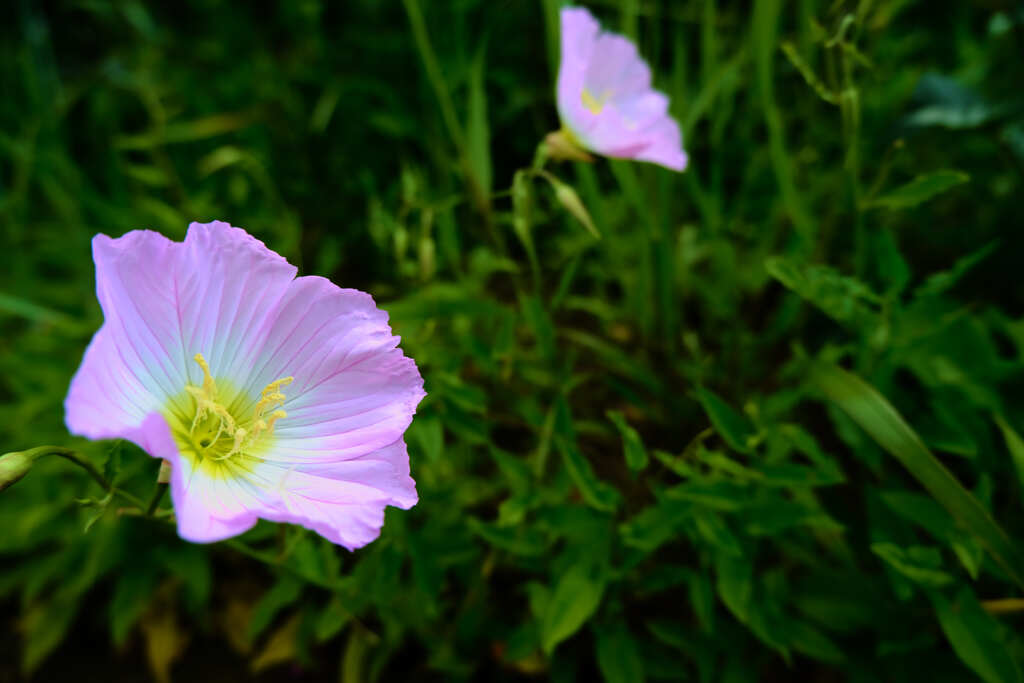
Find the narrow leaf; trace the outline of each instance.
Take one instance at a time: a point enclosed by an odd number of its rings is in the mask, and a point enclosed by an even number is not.
[[[627,423],[621,412],[609,410],[605,414],[616,426],[622,437],[624,456],[628,467],[632,470],[637,471],[643,470],[647,466],[649,459],[640,436],[636,430]]]
[[[931,598],[942,629],[957,655],[965,664],[987,683],[1020,683],[1022,675],[1001,636],[1001,625],[982,608],[969,588],[963,588],[952,602],[937,592]]]
[[[954,170],[941,170],[930,173],[919,175],[909,182],[882,196],[865,202],[866,208],[876,208],[898,209],[914,207],[958,185],[968,182],[970,178],[968,174]]]
[[[1019,481],[1024,487],[1024,441],[1017,431],[1000,415],[996,415],[995,420],[1002,433],[1007,449],[1012,457]]]
[[[833,364],[821,363],[814,368],[811,381],[833,402],[846,413],[886,451],[900,462],[924,487],[964,528],[977,537],[992,557],[1018,586],[1024,587],[1024,558],[1015,544],[981,504],[926,447],[918,436],[886,399],[871,386],[855,375]]]
[[[714,393],[704,388],[697,388],[697,397],[719,435],[734,449],[740,452],[747,452],[749,448],[748,440],[753,436],[753,428],[745,418]]]

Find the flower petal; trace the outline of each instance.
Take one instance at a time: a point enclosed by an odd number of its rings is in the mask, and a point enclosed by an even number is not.
[[[275,426],[275,448],[270,457],[285,464],[326,462],[356,458],[392,444],[402,436],[423,396],[423,381],[413,361],[403,355],[387,323],[387,313],[377,309],[370,295],[354,290],[340,289],[324,278],[304,277],[296,279],[290,286],[271,327],[267,330],[265,347],[257,356],[249,393],[258,397],[259,389],[277,378],[292,376],[295,380],[287,387],[286,416]]]
[[[585,8],[564,7],[560,12],[561,32],[561,58],[556,89],[556,100],[560,119],[570,130],[586,144],[585,134],[595,117],[583,104],[582,95],[586,71],[600,28],[598,22]]]
[[[221,222],[207,224],[192,223],[184,244],[173,242],[153,231],[133,231],[116,240],[100,234],[93,241],[98,297],[106,320],[89,346],[66,399],[66,421],[71,432],[93,438],[126,437],[124,430],[137,427],[148,414],[165,409],[168,399],[181,394],[187,383],[202,384],[202,374],[192,358],[202,352],[219,376],[235,376],[251,360],[250,350],[260,343],[259,331],[294,277],[296,269],[245,232]]]
[[[590,59],[587,65],[583,84],[596,98],[605,94],[609,97],[619,98],[642,93],[650,89],[651,83],[650,69],[638,54],[636,46],[626,37],[613,33],[601,32],[595,41]]]
[[[359,481],[346,481],[312,475],[294,468],[288,469],[265,464],[260,469],[260,475],[267,477],[267,482],[276,481],[279,498],[279,506],[261,511],[261,515],[270,520],[299,524],[317,532],[329,540],[352,550],[367,544],[378,537],[384,518],[384,509],[392,500],[388,493]]]
[[[681,144],[681,136],[677,122],[673,119],[667,116],[649,129],[647,146],[635,155],[634,159],[655,163],[676,171],[682,171],[686,168],[688,161],[687,155]]]
[[[262,345],[265,331],[279,303],[297,272],[296,268],[245,231],[220,221],[206,224],[192,223],[181,248],[181,261],[175,280],[179,294],[178,306],[185,366],[190,382],[201,385],[202,375],[192,357],[202,352],[216,377],[247,377],[255,353]]]
[[[121,357],[122,370],[135,376],[140,385],[162,404],[165,399],[181,391],[186,381],[176,290],[173,275],[177,268],[177,244],[152,231],[133,231],[116,240],[99,234],[93,240],[93,254],[96,267],[97,294],[105,319],[103,329],[109,337],[111,351]],[[117,380],[116,371],[111,378]]]
[[[260,507],[258,497],[243,480],[229,476],[214,476],[209,466],[194,467],[191,461],[182,457],[172,459],[171,490],[179,535],[186,540],[198,543],[214,542],[240,534],[252,527],[257,521],[256,509]]]

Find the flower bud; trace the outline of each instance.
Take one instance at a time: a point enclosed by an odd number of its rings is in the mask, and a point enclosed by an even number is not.
[[[557,161],[572,161],[593,162],[594,158],[588,153],[568,131],[564,129],[549,133],[545,138],[547,158]]]
[[[13,452],[0,456],[0,493],[4,490],[18,481],[27,474],[35,458],[24,452]]]
[[[576,192],[571,186],[561,182],[552,181],[552,183],[557,201],[585,227],[591,234],[595,238],[600,239],[600,235],[589,213]]]

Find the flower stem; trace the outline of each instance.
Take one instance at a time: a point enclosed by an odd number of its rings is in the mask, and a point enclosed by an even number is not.
[[[92,462],[79,453],[69,448],[48,445],[26,450],[24,453],[34,459],[55,455],[63,458],[73,463],[87,472],[94,481],[107,492],[116,495],[133,504],[141,510],[146,509],[141,500],[133,495],[116,487],[104,477]]]
[[[145,509],[145,515],[149,517],[153,516],[166,491],[168,484],[158,482],[155,486],[152,495]]]

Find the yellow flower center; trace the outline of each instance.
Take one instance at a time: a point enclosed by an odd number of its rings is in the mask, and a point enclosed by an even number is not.
[[[168,411],[174,437],[183,454],[191,455],[197,464],[239,464],[238,461],[253,457],[266,446],[273,433],[275,423],[288,415],[282,408],[286,398],[280,389],[294,381],[291,376],[276,380],[265,387],[255,405],[243,393],[219,387],[212,375],[208,363],[200,352],[193,357],[204,373],[202,386],[186,385],[184,393],[171,402],[173,407]]]
[[[595,115],[599,115],[603,109],[603,108],[609,97],[609,93],[605,92],[599,98],[594,96],[588,89],[584,88],[581,93],[581,100],[583,104],[589,111]]]

